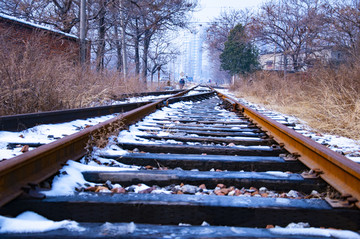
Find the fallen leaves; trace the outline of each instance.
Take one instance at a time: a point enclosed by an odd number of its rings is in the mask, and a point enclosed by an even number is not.
[[[282,198],[299,199],[322,198],[322,194],[315,191],[308,195],[304,195],[298,191],[292,190],[288,192],[277,192],[269,190],[265,187],[255,188],[256,187],[244,188],[238,188],[234,186],[227,186],[223,184],[217,184],[214,189],[209,189],[204,183],[198,186],[186,184],[182,183],[178,185],[173,184],[168,186],[162,187],[155,185],[151,187],[145,186],[145,189],[134,191],[134,187],[139,187],[144,186],[144,184],[133,185],[126,188],[116,185],[112,185],[110,181],[108,181],[101,185],[93,186],[85,187],[87,188],[78,189],[78,191],[92,192],[99,193],[115,193],[119,194],[132,193],[146,194],[155,193],[178,194],[201,195],[228,196],[260,197],[267,198]]]

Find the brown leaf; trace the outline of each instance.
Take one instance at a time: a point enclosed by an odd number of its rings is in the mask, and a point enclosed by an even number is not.
[[[149,170],[153,169],[153,166],[149,165],[145,166],[145,168]]]
[[[225,188],[226,186],[223,184],[217,184],[217,188],[218,186],[221,190],[221,188]]]
[[[156,189],[157,188],[153,186],[153,187],[148,188],[140,191],[137,193],[142,194],[148,194],[152,192],[152,191]]]
[[[242,195],[242,194],[241,190],[237,189],[235,189],[235,196],[237,196]]]
[[[215,194],[219,196],[224,196],[225,195],[220,189],[216,189],[215,191],[214,189],[214,194]]]
[[[202,184],[198,187],[201,189],[206,189],[206,185],[204,184]]]
[[[224,194],[225,195],[226,195],[231,191],[233,191],[229,188],[223,188],[219,190],[221,191],[220,192]]]
[[[106,191],[109,190],[107,187],[102,186],[98,186],[95,191],[96,192]]]
[[[28,152],[29,150],[29,145],[24,145],[21,150],[22,153]]]
[[[94,192],[96,191],[97,187],[93,186],[85,188],[85,191],[89,191]]]
[[[126,190],[124,188],[120,187],[115,187],[117,188],[114,188],[110,191],[113,193],[117,193],[122,194],[126,193]]]

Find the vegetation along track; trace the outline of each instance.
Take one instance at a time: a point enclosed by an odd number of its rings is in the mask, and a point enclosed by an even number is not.
[[[84,230],[58,230],[33,234],[2,234],[7,237],[107,237],[111,236],[140,237],[255,237],[298,238],[305,236],[276,229],[264,229],[273,225],[285,226],[293,222],[305,222],[314,227],[336,228],[356,231],[360,230],[359,192],[360,169],[358,165],[296,133],[287,127],[268,118],[217,91],[212,91],[198,96],[190,96],[186,101],[178,96],[187,92],[142,106],[105,122],[0,163],[1,215],[15,216],[29,210],[56,221],[67,219],[76,220]],[[74,175],[75,167],[81,174],[81,180],[76,182],[69,192],[63,189],[56,191],[55,187]],[[116,132],[104,150],[97,148],[105,142],[100,136],[108,137],[111,132]],[[40,189],[52,183],[50,191]],[[80,160],[87,168],[73,161]],[[316,238],[315,233],[306,236]],[[53,175],[64,166],[55,177]],[[96,168],[88,166],[96,164]]]

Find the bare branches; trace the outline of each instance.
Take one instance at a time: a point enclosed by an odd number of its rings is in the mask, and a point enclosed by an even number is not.
[[[87,25],[86,32],[87,38],[91,40],[92,46],[92,51],[96,56],[94,59],[98,70],[103,70],[107,65],[107,63],[112,64],[121,71],[124,60],[133,60],[136,66],[134,74],[143,76],[143,80],[145,81],[150,68],[155,64],[160,64],[163,60],[161,56],[169,54],[167,49],[158,48],[158,41],[162,42],[168,32],[176,30],[180,28],[186,27],[189,19],[189,13],[194,10],[197,4],[197,0],[87,0]],[[61,31],[75,34],[79,34],[79,0],[7,0],[5,1],[0,1],[0,11],[33,22],[49,26]],[[128,52],[128,58],[122,52],[125,48]],[[160,54],[152,54],[157,51]],[[111,60],[115,57],[117,61]]]
[[[324,24],[323,20],[324,16],[321,10],[321,6],[320,1],[300,0],[292,0],[288,1],[282,0],[278,2],[271,1],[264,4],[261,8],[260,14],[253,19],[252,24],[253,34],[257,39],[257,41],[264,42],[265,45],[276,46],[285,56],[291,57],[292,67],[296,72],[304,67],[312,49],[320,47],[318,39],[320,38],[321,32]],[[284,62],[286,70],[286,62]]]

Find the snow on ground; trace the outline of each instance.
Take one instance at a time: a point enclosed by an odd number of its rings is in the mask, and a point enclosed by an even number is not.
[[[132,126],[127,130],[121,131],[117,137],[112,138],[111,143],[105,149],[98,149],[94,151],[93,158],[90,162],[85,163],[83,158],[82,162],[68,161],[66,166],[62,168],[59,175],[55,177],[50,191],[43,191],[47,196],[70,195],[77,193],[75,188],[94,186],[95,184],[84,179],[82,172],[87,171],[110,171],[139,170],[140,167],[125,165],[114,160],[102,158],[96,155],[102,153],[120,155],[128,153],[116,145],[116,141],[121,142],[130,142],[155,143],[135,136],[138,135],[149,134],[153,128],[148,126],[148,132],[138,130],[139,127],[145,128],[145,125],[154,124],[154,118],[161,118],[176,112],[178,108],[189,109],[193,107],[194,102],[179,102],[166,107],[148,116],[136,125]],[[65,136],[76,132],[90,125],[94,125],[115,116],[116,115],[110,115],[84,120],[80,120],[59,124],[40,125],[20,132],[12,132],[0,131],[0,159],[12,157],[21,153],[19,147],[8,151],[7,146],[7,142],[26,143],[48,143]],[[59,229],[75,230],[80,231],[84,230],[76,222],[67,220],[56,222],[47,219],[33,212],[24,212],[16,218],[11,218],[0,216],[0,233],[9,233],[42,232]],[[315,140],[320,143],[329,145],[331,149],[342,152],[351,159],[360,161],[360,146],[358,142],[341,137],[328,135],[320,135],[312,132],[306,125],[297,123],[295,129],[299,132]],[[272,233],[280,235],[290,235],[319,236],[337,238],[360,238],[359,234],[349,231],[312,228],[308,226],[290,225],[285,228],[276,227],[269,229]],[[272,112],[270,117],[285,122],[299,122],[296,118]],[[219,115],[227,117],[229,121],[234,120],[234,114],[218,107]],[[138,185],[133,185],[134,192],[145,190],[151,188],[143,184]],[[267,173],[279,176],[289,176],[282,172],[277,172],[269,171]],[[263,108],[244,102],[257,110],[265,111]],[[168,193],[163,189],[155,189],[152,193]],[[168,135],[170,132],[165,132],[160,135]],[[167,143],[178,143],[175,141],[170,141]],[[110,167],[102,165],[112,165]],[[121,185],[113,185],[119,187]]]
[[[0,216],[0,233],[25,233],[44,232],[59,229],[66,229],[72,231],[82,231],[86,229],[79,227],[78,222],[67,220],[59,221],[57,222],[49,220],[33,212],[27,211],[22,213],[15,218]]]
[[[68,161],[66,166],[65,166],[60,170],[60,174],[56,176],[53,181],[51,191],[42,191],[45,195],[50,196],[59,196],[74,195],[76,192],[76,188],[87,186],[87,187],[96,185],[95,183],[89,182],[84,179],[82,172],[87,171],[108,171],[112,172],[121,171],[130,171],[139,170],[140,167],[121,164],[114,160],[108,159],[102,159],[99,157],[94,158],[104,164],[106,160],[107,161],[112,164],[112,167],[105,166],[101,166],[92,161],[88,164],[76,162],[71,160]],[[119,187],[121,185],[116,185]]]
[[[17,143],[21,144],[32,143],[36,143],[45,144],[50,143],[58,139],[77,132],[87,127],[92,126],[105,121],[114,117],[119,114],[113,114],[104,116],[85,119],[76,120],[68,122],[55,124],[45,124],[37,126],[18,132],[0,131],[0,161],[14,157],[21,154],[22,147],[8,148],[8,143]],[[161,95],[159,96],[133,97],[121,102],[112,102],[112,104],[126,103],[135,102],[141,102],[153,100],[170,96],[168,95]],[[131,142],[131,135],[128,135],[129,142]],[[31,146],[28,150],[32,150]],[[120,136],[125,137],[126,135]]]
[[[113,105],[129,103],[144,102],[158,100],[169,97],[171,95],[169,94],[165,94],[161,95],[156,95],[158,96],[151,95],[147,96],[131,97],[121,100],[112,101],[110,102],[105,102],[108,104]],[[201,87],[197,87],[196,89],[191,91],[184,95],[185,96],[189,96],[202,93],[206,90],[210,90],[207,88]]]
[[[324,229],[309,227],[311,226],[307,223],[299,222],[301,223],[291,223],[287,226],[284,228],[277,226],[275,228],[271,228],[269,229],[271,233],[273,233],[277,235],[286,236],[296,236],[300,237],[301,236],[305,238],[308,237],[323,237],[347,239],[360,239],[360,235],[357,233],[351,231],[343,230]]]
[[[280,112],[271,111],[261,106],[249,102],[244,99],[237,99],[242,103],[256,110],[281,123],[293,123],[297,125],[294,128],[297,132],[303,134],[303,135],[312,139],[317,142],[326,146],[330,149],[334,151],[344,155],[348,158],[360,164],[360,141],[353,140],[348,138],[336,135],[324,134],[317,133],[312,129],[304,122],[295,117],[279,113]],[[219,91],[232,97],[237,98],[227,90],[219,90]]]
[[[207,88],[202,87],[199,87],[195,88],[196,89],[190,91],[186,94],[183,96],[189,96],[199,94],[204,93],[204,91],[209,91],[209,89]]]
[[[54,221],[47,219],[36,213],[27,211],[19,215],[15,218],[0,216],[0,235],[4,233],[38,233],[61,229],[70,231],[87,233],[88,229],[80,226],[77,222],[68,220],[58,221]],[[284,228],[278,226],[268,229],[253,229],[257,231],[261,230],[265,233],[263,237],[270,236],[280,236],[282,237],[287,236],[291,237],[294,236],[306,238],[310,237],[348,239],[359,239],[360,235],[354,232],[346,230],[323,229],[310,227],[307,223],[303,223],[292,223]],[[129,236],[138,230],[137,226],[138,225],[132,222],[128,223],[122,223],[118,225],[106,222],[99,229],[99,233],[106,232],[109,236],[113,233],[118,236],[125,234]],[[233,236],[237,236],[239,234],[243,235],[248,228],[234,227],[227,228],[232,232]],[[205,228],[201,231],[205,234],[211,232],[209,229],[216,230],[217,227],[211,227],[207,222],[203,222],[201,226]],[[165,235],[161,238],[178,238],[182,234],[171,234],[171,236]],[[192,225],[184,223],[179,223],[178,227],[186,227],[191,229]],[[190,232],[187,232],[184,236],[188,237]],[[149,234],[147,236],[151,235],[151,231]]]
[[[123,100],[113,101],[111,102],[107,102],[110,103],[111,105],[124,104],[129,103],[146,102],[155,100],[159,100],[170,96],[169,94],[165,94],[163,95],[153,96],[153,95],[137,97],[133,97],[127,98]]]
[[[86,127],[92,126],[105,121],[112,118],[118,114],[113,114],[109,115],[81,120],[76,120],[69,122],[54,124],[46,124],[40,125],[18,132],[0,131],[0,161],[22,154],[20,153],[21,147],[17,147],[12,149],[7,147],[9,143],[17,143],[21,144],[34,143],[38,143],[45,144],[50,143],[58,139],[66,136],[80,131]]]
[[[172,126],[176,126],[178,122],[172,123],[166,130],[159,131],[160,126],[153,124],[157,122],[153,119],[163,118],[169,116],[175,117],[179,115],[177,111],[180,109],[186,109],[191,110],[195,102],[189,101],[187,102],[179,102],[172,104],[157,111],[149,115],[135,125],[130,126],[128,130],[124,130],[119,133],[117,140],[118,142],[129,143],[156,144],[163,144],[164,142],[172,144],[183,144],[185,143],[173,140],[168,140],[164,141],[160,140],[155,141],[141,138],[137,136],[146,135],[167,136],[174,135],[182,136],[186,133],[180,131],[174,134],[175,133],[170,132]],[[219,107],[215,107],[215,110],[219,111],[218,115],[225,118],[223,119],[230,122],[234,121],[238,121],[238,118],[234,112],[230,112],[224,109]],[[239,148],[258,149],[266,149],[270,150],[272,148],[269,146],[250,146],[234,145],[233,147]],[[191,145],[201,145],[201,143],[195,142],[188,142],[184,144]],[[237,139],[240,137],[226,137],[229,138]],[[247,132],[243,132],[243,134],[251,134],[253,133]],[[198,137],[197,135],[193,134],[192,137]],[[153,125],[155,126],[148,126]]]

